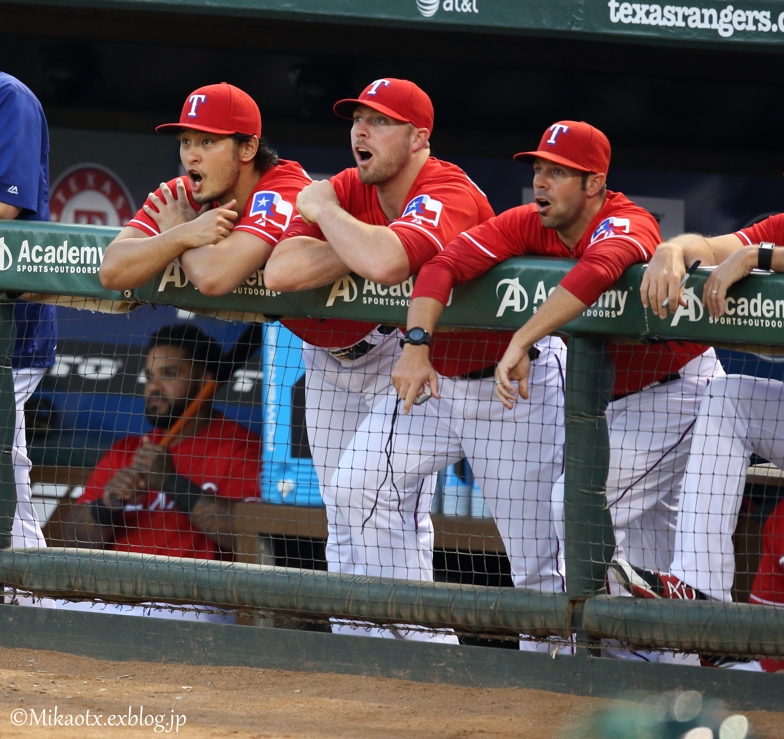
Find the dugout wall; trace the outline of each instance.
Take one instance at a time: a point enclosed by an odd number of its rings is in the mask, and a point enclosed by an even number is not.
[[[732,290],[736,306],[747,305],[749,314],[714,322],[690,292],[689,306],[664,321],[643,310],[636,297],[642,270],[634,267],[602,300],[606,302],[622,293],[632,298],[621,312],[591,309],[563,329],[570,337],[566,401],[566,594],[405,583],[387,579],[359,578],[194,560],[169,560],[148,555],[60,550],[8,551],[2,555],[2,579],[9,584],[39,593],[139,601],[197,602],[327,617],[355,618],[380,623],[415,623],[430,629],[459,626],[484,634],[503,633],[566,637],[573,633],[586,648],[597,638],[613,636],[628,644],[689,651],[781,655],[784,609],[710,602],[637,601],[603,596],[606,566],[613,554],[614,538],[603,491],[607,467],[605,411],[612,369],[601,337],[694,339],[712,343],[778,345],[777,328],[784,320],[784,296],[781,277],[754,275]],[[174,276],[175,264],[142,288],[120,294],[100,287],[96,273],[73,264],[50,270],[27,270],[19,256],[27,246],[69,239],[72,261],[106,245],[116,231],[91,228],[6,223],[2,231],[3,274],[0,288],[32,298],[48,295],[74,296],[81,307],[123,310],[137,304],[171,304],[242,320],[265,320],[268,315],[354,317],[399,324],[405,320],[406,298],[382,304],[355,302],[358,292],[339,289],[340,283],[307,293],[251,296],[239,291],[220,299],[208,299]],[[531,258],[510,260],[479,279],[460,288],[444,318],[449,326],[515,327],[536,309],[536,295],[546,295],[572,265],[568,262]],[[497,287],[513,281],[534,298],[511,311],[501,310],[504,300]],[[15,497],[12,483],[1,488],[7,506]],[[13,336],[12,322],[6,321],[4,336]],[[697,290],[707,275],[695,276]],[[6,537],[11,524],[5,519]]]

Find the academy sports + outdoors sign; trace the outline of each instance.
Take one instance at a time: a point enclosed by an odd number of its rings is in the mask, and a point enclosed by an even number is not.
[[[404,325],[414,281],[410,279],[390,287],[351,274],[319,289],[295,293],[279,293],[265,288],[261,269],[249,276],[244,285],[222,298],[205,297],[193,286],[175,262],[140,289],[120,293],[102,288],[93,262],[119,231],[110,228],[8,221],[0,224],[0,291],[18,294],[71,295],[112,301],[163,304],[242,320],[286,316],[340,318]],[[564,332],[637,338],[668,338],[711,342],[771,345],[784,345],[784,275],[754,273],[730,290],[725,317],[712,320],[701,302],[702,288],[710,270],[700,268],[685,288],[686,305],[664,321],[644,310],[638,296],[644,265],[633,267],[577,319],[566,325]],[[442,326],[516,329],[532,316],[573,265],[573,260],[521,256],[504,262],[480,278],[455,289],[442,319]],[[58,259],[58,253],[70,262],[61,269],[30,271],[27,259],[34,255]]]

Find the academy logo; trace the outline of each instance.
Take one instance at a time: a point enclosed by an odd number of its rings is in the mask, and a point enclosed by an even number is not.
[[[421,225],[424,223],[437,227],[439,222],[442,210],[442,203],[430,197],[429,195],[424,194],[416,197],[409,202],[400,218],[411,218],[413,222]]]
[[[283,199],[279,193],[271,191],[256,192],[252,201],[249,216],[262,216],[254,221],[260,226],[265,226],[269,223],[276,226],[285,231],[289,224],[293,211],[293,207],[290,203]]]
[[[610,217],[600,223],[592,235],[590,242],[592,244],[597,241],[617,235],[628,234],[630,229],[630,219]]]
[[[163,292],[169,284],[176,288],[185,288],[190,283],[184,272],[176,262],[170,262],[164,273],[160,283],[157,289],[158,292]]]
[[[98,164],[80,164],[65,171],[53,185],[50,201],[50,221],[65,223],[121,227],[134,217],[136,210],[129,192],[120,178],[110,170]]]
[[[518,278],[501,280],[497,285],[496,290],[497,297],[502,286],[507,286],[495,317],[501,317],[505,312],[507,308],[512,308],[513,312],[522,312],[527,309],[529,300],[527,292],[521,285]]]
[[[443,5],[440,0],[416,0],[417,9],[422,16],[427,17],[433,17],[440,8],[444,12],[467,13],[478,13],[477,0],[443,0]]]
[[[686,317],[689,322],[697,322],[702,319],[704,312],[703,305],[700,300],[695,294],[693,288],[686,288],[684,291],[684,298],[686,302],[686,306],[679,306],[670,325],[673,327],[677,326],[682,317]]]
[[[5,243],[4,237],[0,237],[0,271],[7,271],[13,264],[13,256],[9,248]]]
[[[347,275],[334,282],[326,303],[326,307],[331,307],[337,298],[342,298],[344,302],[353,302],[358,297],[358,289],[356,283],[351,275]]]

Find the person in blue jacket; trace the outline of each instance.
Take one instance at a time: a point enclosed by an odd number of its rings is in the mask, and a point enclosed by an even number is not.
[[[49,221],[49,139],[47,123],[41,104],[31,90],[14,77],[0,71],[0,219]],[[54,364],[57,334],[55,307],[18,300],[13,307],[17,334],[12,363],[16,409],[15,432],[12,456],[17,495],[17,504],[12,533],[12,547],[46,547],[39,521],[32,503],[29,473],[32,465],[27,455],[25,436],[24,405],[39,384],[48,367]]]

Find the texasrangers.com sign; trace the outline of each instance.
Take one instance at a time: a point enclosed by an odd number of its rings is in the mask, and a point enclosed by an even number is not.
[[[739,8],[730,4],[713,7],[705,7],[622,2],[615,0],[609,0],[608,4],[610,21],[613,24],[678,28],[715,31],[721,38],[730,38],[737,32],[753,32],[763,34],[771,34],[784,31],[784,11],[764,9],[753,9]]]

